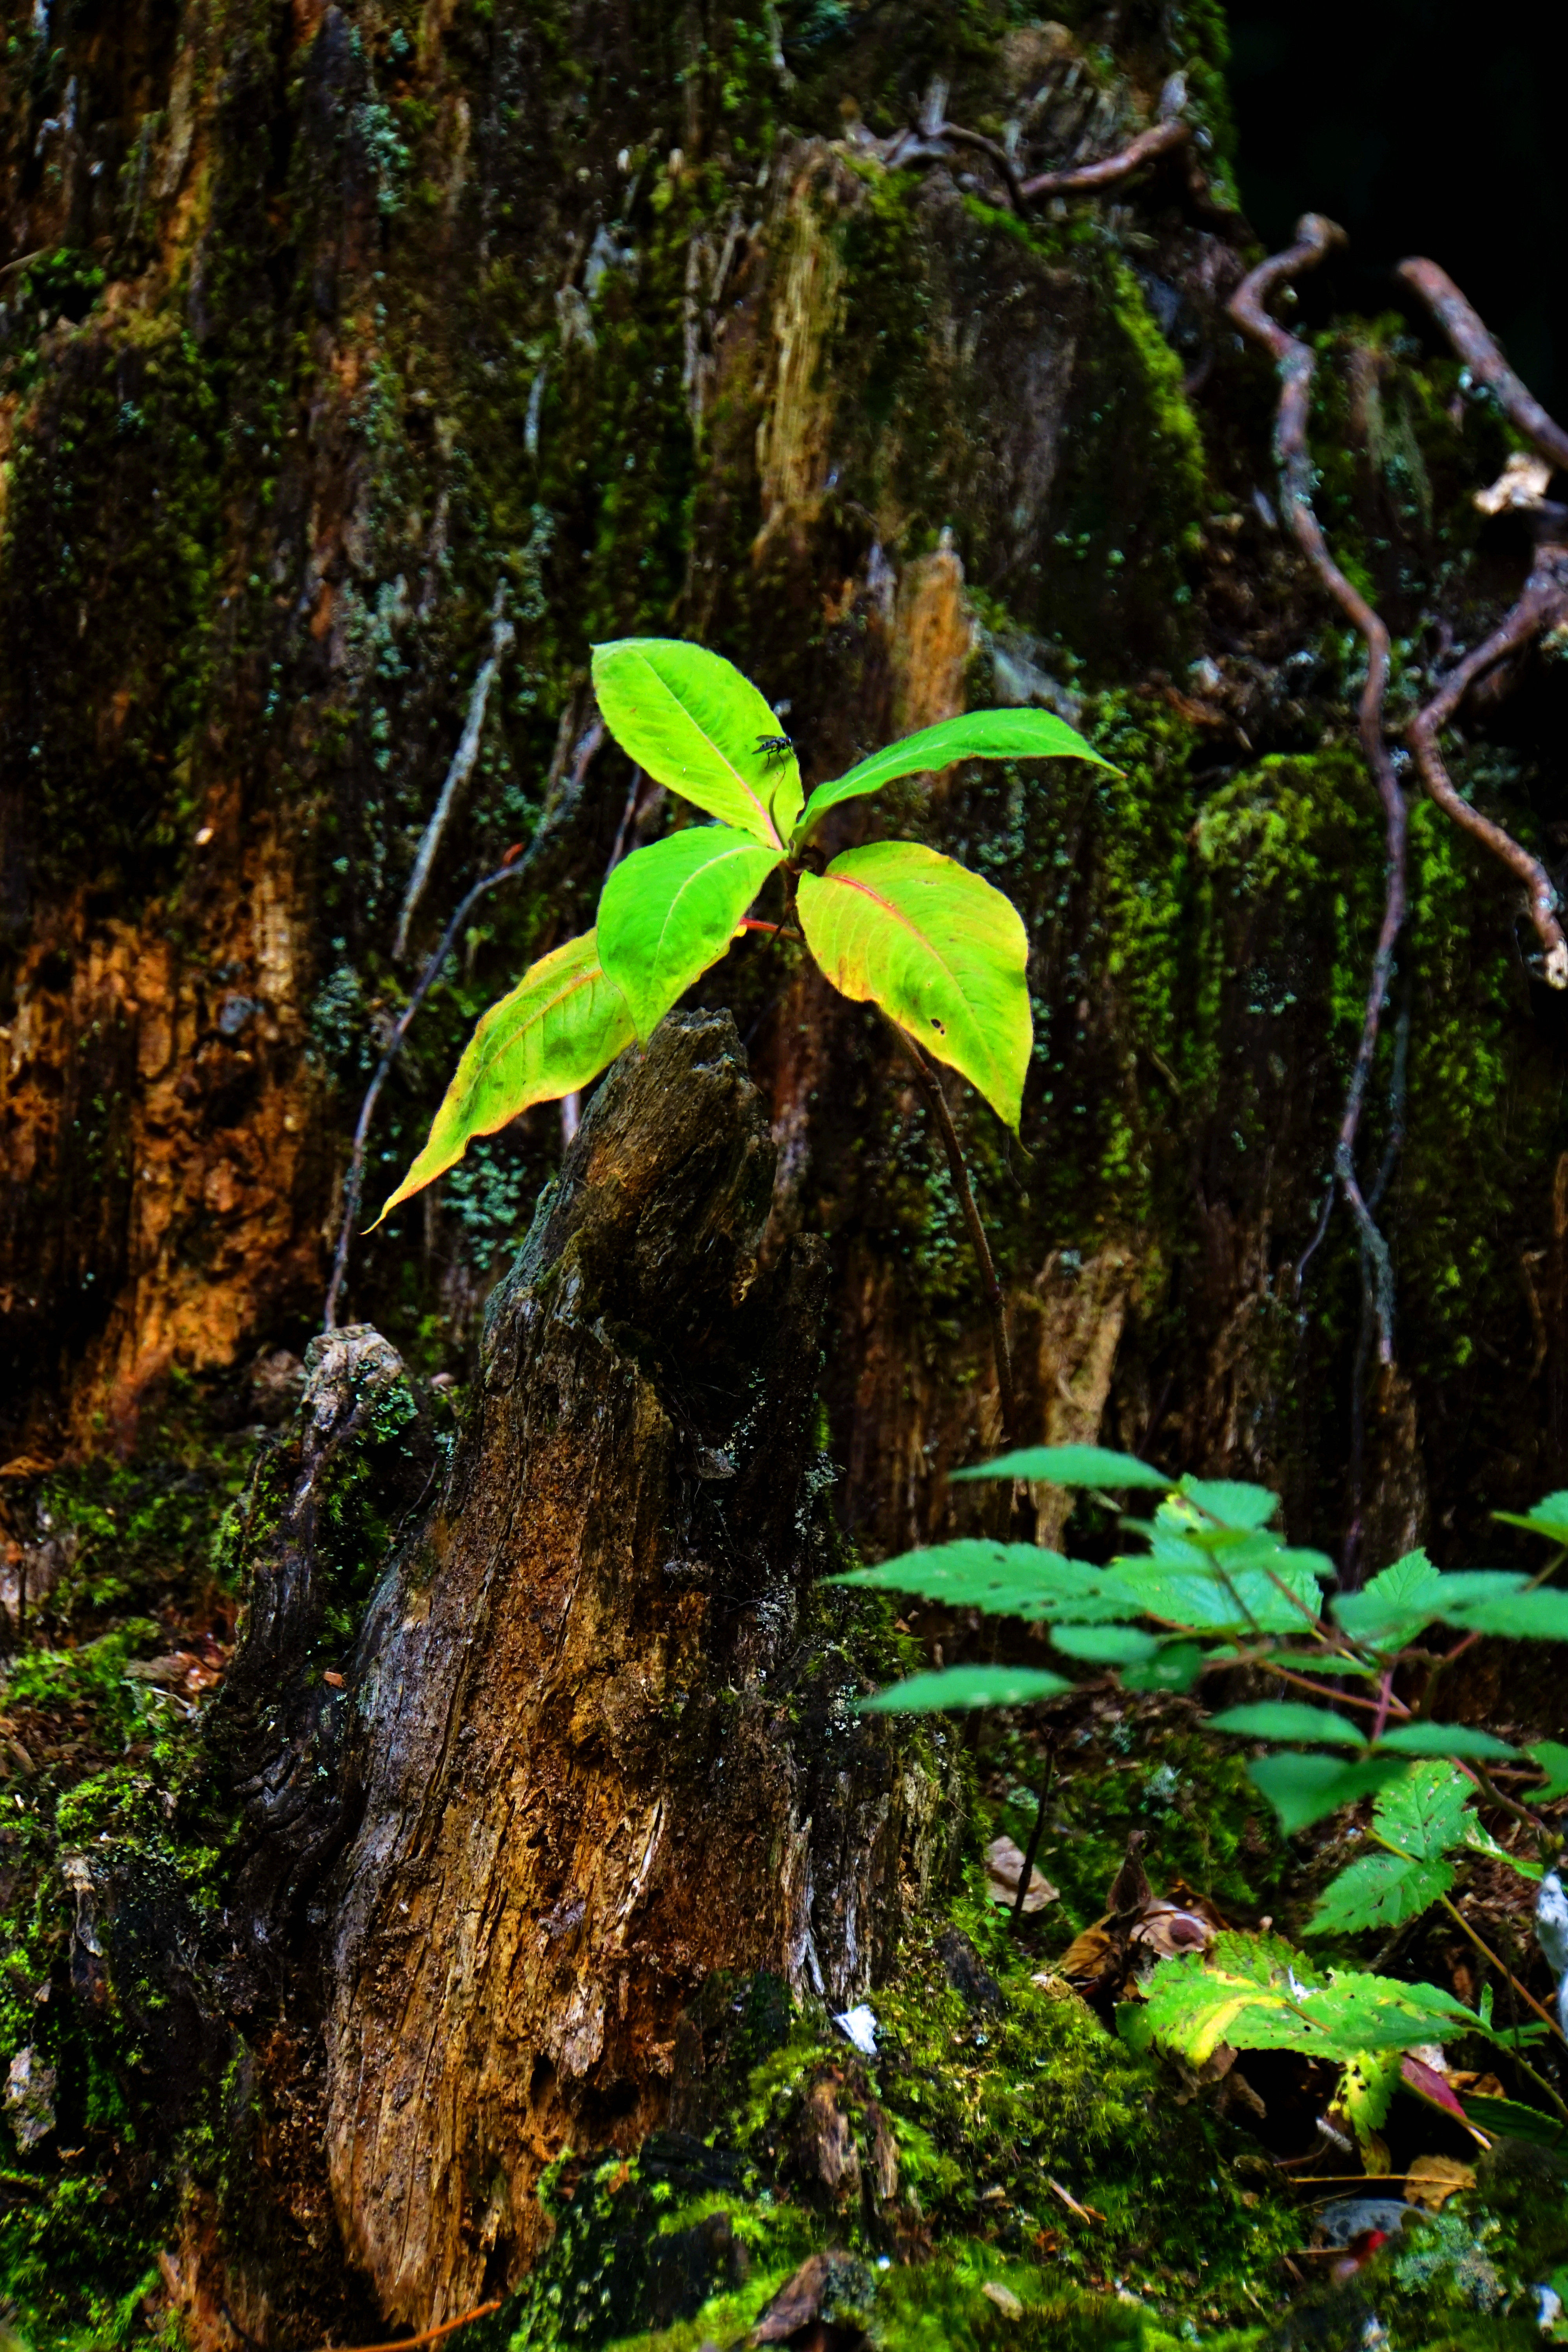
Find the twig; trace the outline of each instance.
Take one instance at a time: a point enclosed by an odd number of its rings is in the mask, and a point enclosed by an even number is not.
[[[1124,149],[1096,163],[1041,173],[1021,184],[1016,192],[1021,199],[1030,201],[1045,196],[1091,192],[1123,181],[1150,163],[1192,139],[1192,125],[1179,119],[1160,121],[1134,137]]]
[[[1568,436],[1508,366],[1486,327],[1450,278],[1434,261],[1412,257],[1397,266],[1394,274],[1416,292],[1433,313],[1458,354],[1471,371],[1496,396],[1507,417],[1555,467],[1568,470]]]
[[[1010,1921],[1010,1930],[1015,1936],[1021,1932],[1025,1913],[1025,1906],[1043,1832],[1047,1807],[1053,1781],[1055,1760],[1055,1745],[1047,1742],[1046,1767],[1038,1795],[1036,1816],[1022,1864],[1018,1887]]]
[[[1542,865],[1505,830],[1466,801],[1454,786],[1440,754],[1439,738],[1476,679],[1511,652],[1533,640],[1547,621],[1560,616],[1568,605],[1568,550],[1544,542],[1537,547],[1534,563],[1522,593],[1496,631],[1453,668],[1438,691],[1408,724],[1407,735],[1427,793],[1455,823],[1468,831],[1524,884],[1532,921],[1544,950],[1544,979],[1553,989],[1568,989],[1568,943],[1557,917],[1558,895]]]
[[[1439,1904],[1452,1917],[1477,1949],[1546,2025],[1559,2042],[1568,2044],[1568,2038],[1560,2023],[1529,1991],[1500,1958],[1470,1926],[1454,1903],[1447,1895],[1438,1896]],[[1559,2102],[1560,2111],[1568,2116],[1568,2110]]]
[[[1105,2217],[1095,2209],[1082,2205],[1054,2178],[1047,2177],[1047,2186],[1076,2218],[1085,2221],[1098,2221],[1103,2223]]]
[[[962,1149],[940,1081],[916,1044],[897,1023],[889,1021],[940,1132],[981,1276],[991,1326],[1004,1431],[1010,1449],[1018,1447],[1020,1440],[1005,1318],[1005,1304],[972,1188]]]
[[[1358,734],[1383,806],[1385,830],[1385,903],[1365,1004],[1362,1034],[1334,1154],[1335,1175],[1357,1225],[1363,1255],[1363,1288],[1377,1319],[1380,1361],[1392,1365],[1394,1289],[1391,1255],[1357,1181],[1354,1160],[1357,1132],[1387,995],[1395,944],[1406,909],[1406,804],[1384,734],[1384,707],[1388,679],[1390,642],[1387,627],[1331,558],[1312,506],[1313,472],[1308,446],[1310,390],[1316,358],[1309,346],[1271,319],[1263,306],[1279,285],[1322,260],[1343,238],[1343,231],[1320,215],[1306,215],[1297,225],[1297,243],[1252,271],[1231,299],[1229,313],[1242,330],[1269,351],[1279,374],[1280,389],[1274,440],[1286,519],[1324,586],[1361,635],[1367,647],[1367,675],[1358,713]]]
[[[498,2297],[456,2318],[443,2323],[420,2334],[374,2346],[353,2347],[353,2352],[415,2352],[415,2348],[436,2343],[458,2330],[493,2314],[501,2308],[501,2298]],[[323,2352],[336,2352],[336,2347],[323,2347]]]
[[[473,906],[492,887],[527,874],[574,810],[588,766],[604,739],[603,721],[596,717],[579,743],[574,767],[555,804],[544,811],[529,848],[519,857],[510,857],[474,884],[459,903],[391,1034],[363,1099],[356,1126],[344,1189],[343,1213],[323,1313],[323,1330],[335,1329],[339,1305],[362,1198],[367,1139],[377,1102],[415,1017],[439,974]]]
[[[400,961],[406,950],[409,928],[426,887],[458,793],[466,785],[477,758],[489,694],[501,662],[516,637],[512,624],[504,617],[504,583],[497,587],[491,609],[490,650],[476,678],[463,730],[435,807],[422,838],[402,906],[393,944],[393,956]]]

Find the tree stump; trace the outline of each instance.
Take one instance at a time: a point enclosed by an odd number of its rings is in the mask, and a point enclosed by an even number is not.
[[[827,1551],[815,1423],[825,1255],[816,1241],[795,1240],[764,1276],[758,1255],[772,1193],[775,1152],[729,1014],[675,1016],[618,1063],[589,1113],[487,1318],[479,1389],[442,1495],[374,1600],[355,1662],[364,1806],[337,1905],[329,2051],[331,2172],[342,2233],[388,2314],[425,2326],[472,2307],[518,2277],[544,2233],[533,2186],[563,2144],[632,2146],[667,2108],[682,2006],[713,1969],[773,1970],[842,2008],[867,1990],[898,1928],[901,1867],[924,1873],[935,1843],[936,1782],[900,1761],[888,1731],[847,1711],[857,1667],[842,1644],[807,1639],[808,1592]]]

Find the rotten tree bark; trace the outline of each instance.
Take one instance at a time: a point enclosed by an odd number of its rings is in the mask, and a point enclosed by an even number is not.
[[[430,2326],[513,2285],[544,2232],[533,2184],[562,2145],[632,2147],[668,2107],[680,2011],[714,1969],[770,1970],[846,2008],[891,1954],[905,1876],[928,1874],[940,1837],[936,1786],[901,1765],[886,1729],[847,1714],[846,1660],[825,1664],[810,1636],[810,1585],[825,1566],[825,1527],[812,1507],[824,1253],[805,1239],[758,1271],[776,1154],[728,1014],[675,1016],[621,1062],[595,1103],[488,1318],[479,1395],[440,1494],[381,1582],[342,1692],[274,1706],[271,1763],[248,1756],[256,1840],[244,1884],[268,1890],[250,1941],[270,1949],[302,1897],[303,1850],[319,1854],[353,1808],[358,1831],[332,1884],[325,2142],[342,2239],[387,2314]],[[230,1687],[237,1694],[297,1675],[310,1610],[300,1538],[321,1454],[346,1444],[402,1372],[376,1335],[353,1329],[325,1340],[302,1423],[313,1438],[254,1599]],[[352,1757],[321,1719],[353,1720]]]

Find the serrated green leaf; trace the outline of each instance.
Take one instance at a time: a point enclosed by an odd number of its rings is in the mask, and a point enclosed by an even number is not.
[[[1300,1701],[1268,1700],[1237,1706],[1207,1718],[1206,1728],[1251,1738],[1325,1743],[1359,1749],[1366,1746],[1363,1732],[1342,1715]]]
[[[725,954],[742,917],[781,855],[730,826],[692,825],[635,852],[616,866],[601,895],[595,928],[604,971],[620,988],[644,1040],[697,978]]]
[[[1483,2095],[1466,2089],[1461,2097],[1466,2119],[1492,2137],[1510,2137],[1543,2147],[1563,2145],[1568,2126],[1554,2117],[1510,2099]]]
[[[1249,1777],[1274,1809],[1286,1833],[1292,1834],[1345,1805],[1380,1789],[1402,1769],[1394,1759],[1371,1758],[1365,1762],[1346,1766],[1335,1756],[1287,1750],[1251,1760],[1247,1769]]]
[[[1436,1759],[1409,1768],[1381,1791],[1373,1810],[1373,1822],[1375,1834],[1407,1856],[1423,1860],[1435,1859],[1464,1840],[1467,1809],[1474,1793],[1474,1784],[1450,1764]]]
[[[782,760],[759,749],[760,742],[784,735],[779,719],[750,680],[721,656],[682,640],[636,638],[601,644],[593,648],[592,677],[605,725],[628,755],[654,779],[722,822],[782,853],[803,804],[798,766],[793,751]]]
[[[1492,1515],[1495,1519],[1541,1535],[1555,1543],[1568,1545],[1568,1491],[1557,1491],[1545,1497],[1523,1515],[1495,1511]]]
[[[1168,1491],[1175,1483],[1170,1476],[1138,1460],[1107,1449],[1088,1445],[1031,1447],[1005,1454],[990,1463],[952,1473],[954,1481],[1005,1478],[1117,1490],[1135,1487]]]
[[[1439,1573],[1424,1550],[1417,1548],[1371,1579],[1358,1592],[1340,1594],[1334,1601],[1334,1614],[1352,1637],[1369,1639],[1390,1628],[1427,1622],[1423,1614],[1426,1596],[1437,1588]]]
[[[1447,1613],[1451,1608],[1486,1601],[1520,1591],[1529,1580],[1516,1572],[1482,1570],[1452,1573],[1437,1571],[1423,1551],[1416,1550],[1382,1572],[1358,1592],[1339,1595],[1333,1604],[1335,1618],[1352,1638],[1384,1650],[1400,1645],[1431,1622],[1451,1622]]]
[[[1156,1655],[1162,1647],[1159,1638],[1131,1627],[1110,1623],[1095,1624],[1063,1624],[1052,1626],[1051,1645],[1064,1655],[1093,1664],[1120,1666],[1143,1664]]]
[[[979,876],[921,844],[879,841],[844,854],[821,876],[801,875],[796,903],[806,942],[829,982],[852,1001],[875,1003],[936,1059],[959,1069],[1016,1132],[1032,1039],[1032,1019],[1025,975],[1028,943],[1021,919],[1009,900]]]
[[[1194,1686],[1207,1662],[1207,1654],[1194,1643],[1167,1643],[1159,1649],[1157,1654],[1142,1664],[1130,1664],[1122,1671],[1121,1681],[1127,1690],[1143,1692],[1185,1692]]]
[[[374,1223],[378,1226],[396,1205],[458,1162],[472,1139],[496,1131],[525,1108],[587,1086],[635,1037],[632,1015],[620,991],[602,970],[594,931],[563,945],[533,965],[520,982],[481,1016],[432,1123],[426,1143]]]
[[[1180,1482],[1180,1494],[1224,1526],[1241,1530],[1262,1528],[1279,1508],[1279,1496],[1259,1486],[1240,1482],[1200,1480],[1187,1475]]]
[[[1432,1758],[1476,1758],[1483,1759],[1520,1760],[1521,1751],[1491,1735],[1469,1727],[1411,1722],[1400,1724],[1382,1734],[1378,1747],[1404,1754]]]
[[[1372,1853],[1358,1859],[1327,1887],[1304,1932],[1312,1935],[1356,1933],[1372,1927],[1386,1929],[1421,1913],[1453,1885],[1455,1870],[1443,1860],[1418,1860],[1405,1854]]]
[[[1190,1569],[1163,1558],[1120,1557],[1113,1564],[1135,1608],[1172,1627],[1206,1635],[1254,1633],[1300,1633],[1315,1616],[1319,1591],[1313,1572],[1292,1563],[1288,1554],[1268,1550],[1269,1570],[1205,1560],[1200,1552],[1188,1553],[1196,1564]]]
[[[1547,1776],[1545,1785],[1530,1792],[1537,1801],[1548,1801],[1568,1792],[1568,1747],[1550,1739],[1531,1743],[1525,1752]]]
[[[1024,1705],[1071,1690],[1071,1683],[1058,1675],[1041,1670],[985,1665],[967,1665],[921,1674],[856,1703],[857,1712],[919,1713]]]
[[[965,1538],[901,1555],[889,1561],[846,1573],[825,1581],[915,1593],[958,1607],[973,1607],[993,1615],[1022,1616],[1033,1622],[1058,1618],[1084,1622],[1136,1613],[1137,1602],[1131,1601],[1111,1570],[1072,1560],[1032,1545],[1005,1544],[991,1538]]]
[[[1518,1590],[1495,1599],[1457,1604],[1445,1596],[1445,1604],[1437,1613],[1442,1622],[1455,1628],[1513,1639],[1568,1641],[1568,1592],[1548,1587],[1529,1591]]]
[[[1174,2051],[1194,2065],[1202,2065],[1223,2040],[1240,2049],[1286,2049],[1342,2063],[1384,2050],[1400,2050],[1486,2028],[1450,1996],[1427,1984],[1412,1985],[1359,1971],[1331,1972],[1326,1981],[1300,1954],[1277,1937],[1226,1931],[1216,1937],[1209,1953],[1162,1960],[1145,1984],[1144,2037]]]
[[[828,809],[850,798],[868,794],[905,775],[937,771],[967,758],[1050,759],[1073,758],[1118,772],[1061,719],[1039,710],[1009,709],[966,713],[918,731],[869,756],[839,777],[817,786],[807,802],[796,832],[796,842],[804,840]]]

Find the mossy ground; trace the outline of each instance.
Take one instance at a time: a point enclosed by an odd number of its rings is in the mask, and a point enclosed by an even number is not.
[[[97,2347],[181,2343],[156,2258],[176,2240],[184,2200],[220,2178],[234,2125],[225,2076],[231,2055],[217,1979],[240,1822],[221,1753],[205,1736],[205,1712],[229,1663],[246,1590],[247,1546],[264,1540],[286,1488],[287,1433],[222,1427],[221,1399],[178,1383],[166,1410],[144,1429],[142,1456],[128,1464],[100,1457],[39,1483],[12,1523],[56,1572],[30,1603],[26,1642],[0,1665],[0,2080],[21,2051],[52,2076],[53,2126],[32,2146],[17,2144],[0,2168],[0,2319],[10,2317],[31,2352],[96,2352]],[[318,1521],[321,1597],[312,1668],[332,1670],[344,1661],[407,1489],[406,1432],[416,1408],[406,1386],[395,1382],[379,1402],[359,1443],[332,1460],[322,1478]]]

